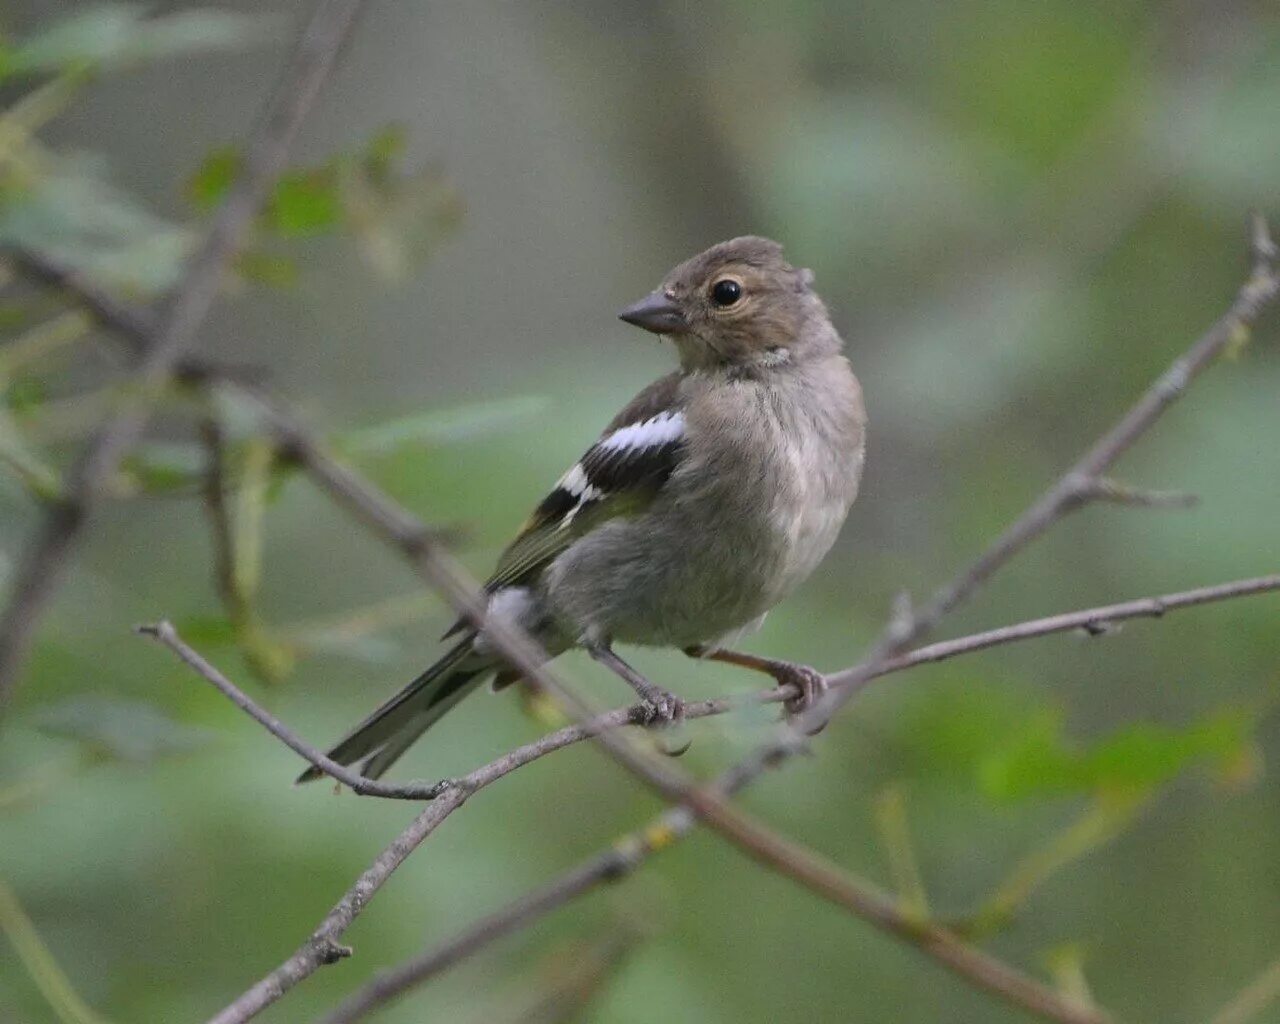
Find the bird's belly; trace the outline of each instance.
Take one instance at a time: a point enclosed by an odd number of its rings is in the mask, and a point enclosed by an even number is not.
[[[749,621],[761,589],[742,539],[704,527],[678,537],[671,523],[658,523],[643,515],[633,520],[606,524],[567,550],[549,569],[546,583],[549,602],[567,631],[583,642],[621,642],[654,645],[690,646]]]
[[[829,547],[843,516],[791,518],[782,530],[775,521],[740,515],[730,508],[712,516],[701,510],[695,522],[659,521],[647,516],[604,526],[566,551],[548,572],[547,589],[552,607],[577,639],[681,647],[710,642],[756,621],[809,573]]]

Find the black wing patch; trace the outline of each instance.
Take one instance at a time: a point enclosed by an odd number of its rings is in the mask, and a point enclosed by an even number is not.
[[[500,559],[485,588],[490,594],[504,587],[525,585],[536,580],[541,571],[571,544],[601,522],[617,516],[634,515],[648,506],[679,465],[685,449],[685,422],[680,410],[648,407],[641,411],[649,415],[632,421],[620,419],[566,472],[535,510]],[[460,621],[445,636],[450,636],[464,627]]]

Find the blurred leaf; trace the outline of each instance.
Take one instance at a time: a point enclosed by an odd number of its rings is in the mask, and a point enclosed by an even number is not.
[[[187,181],[185,191],[188,200],[198,211],[206,213],[212,211],[225,196],[242,168],[243,160],[238,150],[230,146],[218,148],[209,152],[195,172]]]
[[[0,76],[38,73],[85,65],[110,68],[196,52],[235,49],[271,40],[279,20],[219,10],[199,8],[150,17],[148,4],[109,3],[74,12],[21,43],[0,50]]]
[[[407,131],[404,125],[399,123],[393,123],[386,126],[373,136],[367,146],[363,155],[364,166],[370,181],[376,185],[384,186],[390,182],[395,161],[402,158],[407,146]]]
[[[330,163],[316,168],[297,169],[283,175],[276,183],[260,217],[262,226],[285,237],[313,235],[331,230],[339,224],[342,212],[337,193],[336,176]],[[209,152],[186,184],[185,193],[188,200],[199,212],[209,213],[223,201],[243,168],[244,160],[240,150],[230,146],[217,148]]]
[[[919,778],[952,783],[976,779],[983,763],[999,745],[1026,734],[1040,734],[1057,728],[1057,712],[1035,702],[1030,696],[1005,687],[975,684],[972,679],[965,677],[956,684],[910,695],[899,720],[896,738],[907,771]]]
[[[212,616],[194,616],[177,620],[175,626],[186,641],[197,648],[210,646],[235,644],[237,637],[237,629],[228,617],[217,615]]]
[[[35,715],[35,725],[44,732],[80,742],[96,754],[110,759],[131,762],[145,762],[165,757],[188,754],[208,744],[215,736],[210,731],[176,722],[150,704],[107,697],[85,696],[39,709]]]
[[[1046,841],[1019,860],[973,918],[965,926],[966,936],[979,938],[999,931],[1008,926],[1037,889],[1060,871],[1108,843],[1128,827],[1146,803],[1147,793],[1129,790],[1122,793],[1112,791],[1094,798],[1073,821],[1051,834]]]
[[[331,230],[339,224],[342,212],[332,174],[324,170],[295,172],[284,176],[277,185],[266,211],[266,216],[273,229],[285,237],[296,237],[312,235]]]
[[[365,455],[385,454],[408,445],[431,446],[468,440],[502,430],[521,420],[531,417],[546,408],[548,400],[539,396],[523,396],[475,403],[442,410],[435,410],[414,414],[344,433],[335,438],[335,444],[349,453]]]
[[[253,283],[282,290],[297,286],[300,272],[297,262],[288,257],[266,253],[259,250],[248,249],[238,253],[235,260],[235,268],[242,278]]]
[[[436,243],[455,228],[462,209],[456,190],[433,167],[398,174],[394,166],[407,147],[404,126],[392,124],[375,133],[362,150],[352,154],[340,154],[322,164],[290,171],[277,183],[259,219],[259,227],[268,234],[285,239],[313,237],[343,230],[356,237],[365,260],[388,279],[401,279],[429,253]],[[209,152],[184,189],[189,201],[199,212],[209,212],[224,198],[243,167],[243,157],[237,149],[224,147]],[[249,273],[266,269],[266,284],[292,283],[273,271],[281,268],[249,265]]]
[[[30,495],[39,501],[52,501],[62,497],[62,482],[58,472],[27,441],[7,410],[0,410],[0,464],[12,472],[20,481]]]
[[[394,282],[401,281],[430,255],[440,240],[453,233],[461,221],[463,206],[458,191],[436,168],[426,168],[398,179],[382,172],[368,174],[368,164],[347,162],[342,165],[340,184],[342,200],[348,226],[358,241],[365,260],[382,276]]]
[[[108,287],[149,295],[161,292],[174,283],[196,237],[189,229],[158,217],[107,181],[101,161],[82,156],[49,158],[39,177],[0,191],[0,243],[40,252]]]
[[[1046,966],[1059,992],[1083,1008],[1096,1010],[1096,1005],[1087,981],[1084,968],[1087,958],[1087,951],[1084,945],[1078,942],[1068,942],[1059,944],[1046,951],[1043,958]]]
[[[44,363],[67,346],[81,339],[89,331],[93,324],[92,318],[82,309],[70,309],[61,312],[50,319],[34,325],[15,338],[6,342],[4,348],[0,350],[0,386],[7,382],[17,370],[33,363]]]
[[[1139,722],[1091,745],[1079,746],[1063,735],[1060,719],[1045,723],[1043,728],[1026,732],[1010,747],[987,758],[980,779],[988,795],[1001,799],[1089,792],[1147,792],[1171,780],[1193,764],[1206,763],[1215,771],[1229,770],[1252,745],[1253,716],[1235,709],[1210,713],[1181,729],[1154,723]]]
[[[199,482],[203,474],[202,454],[198,446],[178,443],[148,442],[139,446],[122,461],[121,472],[135,489],[148,494],[162,494],[190,488]]]

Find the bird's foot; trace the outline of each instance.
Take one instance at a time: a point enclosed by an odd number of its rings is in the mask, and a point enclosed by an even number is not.
[[[640,692],[641,725],[654,727],[654,736],[661,751],[668,756],[677,757],[685,753],[693,741],[684,728],[684,702],[674,694],[651,684]]]
[[[684,702],[676,695],[662,688],[651,685],[637,691],[641,699],[639,705],[642,710],[642,725],[670,725],[682,721],[684,717]]]
[[[682,728],[684,721],[684,703],[678,696],[652,683],[615,654],[610,648],[604,645],[596,645],[586,647],[592,657],[608,667],[628,683],[640,698],[638,706],[640,713],[639,724],[656,727],[668,737],[658,742],[660,747],[668,756],[679,756],[689,749],[691,742]]]
[[[684,653],[693,658],[705,658],[739,666],[771,676],[780,687],[794,687],[798,693],[786,701],[783,705],[788,716],[793,717],[803,715],[818,703],[825,695],[829,687],[823,674],[809,666],[731,650],[696,646],[685,648]],[[824,723],[813,730],[811,734],[822,730]]]
[[[812,709],[828,692],[829,687],[824,675],[812,667],[801,664],[785,662],[777,662],[771,673],[780,687],[793,686],[800,692],[783,704],[788,716],[800,716]]]

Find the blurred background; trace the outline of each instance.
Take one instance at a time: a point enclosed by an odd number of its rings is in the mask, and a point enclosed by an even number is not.
[[[816,275],[867,392],[872,434],[864,490],[834,553],[747,647],[831,670],[855,663],[901,589],[922,597],[974,555],[1219,314],[1245,273],[1248,211],[1280,212],[1280,17],[1273,3],[729,0],[700,5],[579,0],[558,4],[372,4],[303,134],[295,159],[200,338],[204,352],[261,369],[351,461],[427,521],[461,527],[460,557],[483,576],[511,530],[623,401],[672,365],[672,353],[614,318],[679,260],[732,234],[767,233]],[[305,737],[324,745],[424,665],[451,616],[395,557],[271,457],[240,408],[223,402],[240,576],[230,602],[215,587],[194,402],[174,398],[123,473],[40,634],[0,743],[0,1022],[187,1021],[205,1018],[293,950],[355,876],[413,815],[409,806],[290,786],[300,760],[162,652],[129,635],[131,624],[168,616],[215,662]],[[868,690],[813,750],[745,795],[750,810],[946,920],[972,921],[993,950],[1136,1021],[1202,1021],[1280,953],[1280,817],[1277,598],[1260,596],[1089,637],[1049,638],[894,677]],[[309,4],[111,5],[6,0],[0,23],[0,243],[38,247],[140,301],[168,286],[236,169],[237,153]],[[1023,1016],[701,834],[627,880],[468,960],[377,1019],[515,1022],[573,966],[602,962],[554,1020],[1011,1022]],[[1280,325],[1273,314],[1122,462],[1127,482],[1200,494],[1194,510],[1089,509],[1058,527],[945,625],[950,635],[1038,615],[1275,571],[1280,553]],[[612,842],[658,805],[593,748],[548,757],[481,793],[410,859],[346,936],[357,955],[309,980],[260,1019],[309,1021],[367,978]],[[128,368],[70,304],[2,270],[0,565],[10,571],[60,474]],[[553,714],[512,694],[471,698],[397,766],[397,778],[456,776],[553,726]],[[635,652],[637,666],[689,698],[758,687],[757,678],[657,652]],[[697,722],[685,767],[708,776],[758,739],[770,715]],[[617,681],[573,655],[562,669],[601,701],[623,702]]]

